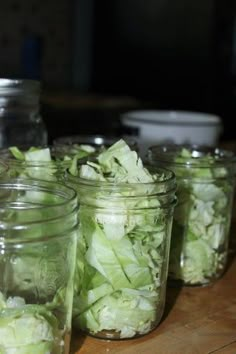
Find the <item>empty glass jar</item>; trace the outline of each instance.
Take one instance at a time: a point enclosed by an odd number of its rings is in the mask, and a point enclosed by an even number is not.
[[[0,81],[0,147],[6,147],[14,145],[22,146],[23,145],[34,146],[47,144],[47,130],[39,111],[40,89],[40,82],[32,80],[12,79],[6,79],[2,78]]]
[[[210,283],[219,278],[223,273],[225,269],[227,261],[230,223],[231,223],[232,206],[235,180],[234,175],[234,160],[232,152],[219,149],[200,146],[196,146],[166,145],[167,146],[152,146],[148,151],[149,160],[156,166],[163,166],[170,169],[175,173],[177,181],[177,198],[178,202],[175,208],[174,214],[171,243],[169,271],[169,278],[171,282],[179,282],[185,285],[205,285]]]
[[[1,222],[0,233],[0,353],[39,354],[69,354],[73,292],[73,280],[75,265],[77,234],[77,200],[75,191],[61,184],[40,181],[16,180],[0,181],[0,218]]]

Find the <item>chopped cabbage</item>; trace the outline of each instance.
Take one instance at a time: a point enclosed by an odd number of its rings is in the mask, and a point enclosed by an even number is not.
[[[34,305],[26,304],[24,298],[18,297],[10,297],[6,300],[0,291],[1,304],[0,305],[0,353],[9,354],[48,354],[55,353],[59,354],[64,352],[64,335],[63,330],[59,328],[60,326],[58,320],[51,310],[46,307],[50,305]]]

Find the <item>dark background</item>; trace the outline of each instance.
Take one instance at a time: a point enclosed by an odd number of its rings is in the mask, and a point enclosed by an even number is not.
[[[52,0],[48,2],[37,0],[9,0],[0,4],[0,76],[7,77],[37,78],[42,81],[42,102],[41,109],[49,134],[49,141],[58,136],[68,134],[101,133],[120,133],[119,115],[124,111],[135,108],[177,109],[215,113],[222,117],[224,126],[222,140],[236,140],[236,132],[231,127],[236,111],[236,1],[224,0],[72,0]]]

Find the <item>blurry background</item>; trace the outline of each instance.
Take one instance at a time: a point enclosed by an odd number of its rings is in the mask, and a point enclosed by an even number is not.
[[[49,133],[49,141],[60,135],[92,133],[119,134],[120,128],[119,113],[136,108],[178,109],[216,113],[222,117],[224,125],[223,140],[236,140],[236,133],[231,127],[231,123],[236,114],[236,0],[114,0],[52,0],[48,1],[32,0],[8,0],[0,3],[0,76],[38,79],[42,81],[42,114]]]

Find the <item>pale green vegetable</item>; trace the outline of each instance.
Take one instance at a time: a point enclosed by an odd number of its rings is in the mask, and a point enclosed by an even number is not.
[[[57,319],[53,314],[53,312],[48,310],[46,305],[27,305],[22,297],[10,297],[4,301],[4,297],[2,293],[0,293],[0,297],[2,301],[0,308],[0,353],[9,354],[15,353],[28,354],[49,354],[53,353],[58,354],[63,353],[64,342],[63,339],[63,330],[59,329],[59,323]]]

